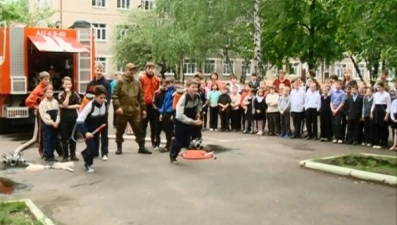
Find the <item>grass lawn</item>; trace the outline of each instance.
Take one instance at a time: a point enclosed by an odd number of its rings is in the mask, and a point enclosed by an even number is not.
[[[16,202],[8,203],[0,202],[0,225],[43,225],[43,223],[42,223],[36,219],[35,218],[31,213],[29,209],[25,204],[24,202]]]
[[[351,154],[336,158],[328,159],[324,159],[314,160],[317,162],[322,163],[354,169],[383,174],[397,176],[397,157],[392,157],[394,158],[389,157],[375,156],[367,156],[359,154]]]

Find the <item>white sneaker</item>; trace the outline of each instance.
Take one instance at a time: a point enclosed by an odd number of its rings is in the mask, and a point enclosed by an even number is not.
[[[210,130],[211,132],[215,130],[211,128]]]
[[[338,144],[342,144],[344,142],[342,140],[338,140]]]
[[[365,144],[363,141],[362,146],[366,146],[366,142]]]
[[[365,146],[369,147],[373,146],[369,143]]]
[[[106,155],[105,154],[102,158],[103,161],[108,161],[108,156]]]
[[[89,166],[86,164],[84,164],[84,166],[86,170],[87,173],[93,173],[94,171],[95,170],[91,167],[93,166]]]
[[[263,133],[262,131],[258,131],[257,134],[258,135],[260,136],[264,134]]]
[[[335,139],[331,142],[336,143],[337,143],[337,140]]]
[[[219,131],[217,130],[219,129],[214,129],[215,132]]]
[[[160,149],[159,146],[157,146],[153,149],[157,151]]]

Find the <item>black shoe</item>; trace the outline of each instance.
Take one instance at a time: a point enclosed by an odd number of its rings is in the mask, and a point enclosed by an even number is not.
[[[44,160],[46,161],[44,162],[57,162],[59,161],[54,158],[48,158]]]
[[[117,155],[121,155],[122,153],[122,148],[120,147],[121,148],[118,147],[115,153]]]
[[[71,161],[77,161],[75,162],[79,161],[79,157],[78,159],[76,156],[72,156],[70,157]]]
[[[65,157],[60,161],[63,162],[68,162],[69,161],[67,157]]]
[[[165,153],[170,151],[168,149],[164,147],[165,148],[160,149],[159,152],[161,153]]]
[[[177,162],[176,158],[170,158],[170,162],[173,164],[178,164],[178,160]]]
[[[139,154],[151,154],[153,153],[144,147],[140,147],[138,151]]]

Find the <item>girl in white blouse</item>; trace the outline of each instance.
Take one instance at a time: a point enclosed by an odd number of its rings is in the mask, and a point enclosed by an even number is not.
[[[370,115],[373,125],[374,140],[374,144],[373,148],[381,150],[382,146],[387,146],[388,134],[388,126],[390,111],[391,103],[391,99],[389,93],[385,91],[385,84],[381,82],[377,84],[377,91],[373,97],[373,104],[371,108],[371,115]]]
[[[392,101],[390,109],[391,124],[393,131],[394,129],[393,136],[393,145],[390,149],[390,151],[397,151],[397,98]]]

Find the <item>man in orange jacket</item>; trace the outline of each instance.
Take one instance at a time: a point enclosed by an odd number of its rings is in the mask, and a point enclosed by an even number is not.
[[[145,69],[145,73],[141,74],[139,80],[141,84],[144,96],[144,99],[146,107],[147,117],[142,120],[142,124],[144,132],[144,135],[146,138],[147,128],[150,123],[151,137],[151,141],[153,148],[157,148],[160,146],[156,146],[159,141],[157,139],[160,137],[156,137],[155,126],[156,123],[159,123],[159,117],[156,113],[153,107],[153,102],[154,94],[160,87],[160,78],[155,75],[155,64],[151,62],[147,62]]]

